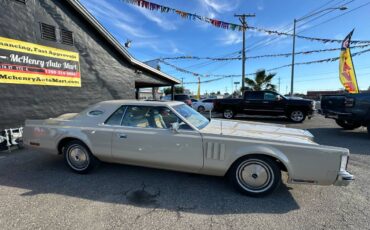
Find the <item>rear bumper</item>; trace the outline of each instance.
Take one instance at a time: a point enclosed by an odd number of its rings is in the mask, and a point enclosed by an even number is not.
[[[319,112],[322,116],[323,115],[327,118],[337,119],[340,118],[352,117],[352,113],[339,112],[335,111],[327,110],[319,110]]]
[[[348,172],[346,171],[340,171],[338,174],[337,178],[334,184],[336,186],[348,186],[351,182],[352,181],[354,180],[354,176]]]

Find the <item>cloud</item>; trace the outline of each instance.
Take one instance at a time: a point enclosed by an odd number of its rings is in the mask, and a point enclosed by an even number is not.
[[[238,8],[239,4],[239,0],[229,1],[231,0],[200,0],[205,8],[206,7],[207,7],[219,13],[227,12],[232,11]]]
[[[228,32],[223,36],[218,38],[217,40],[218,40],[224,45],[233,45],[241,43],[243,41],[242,38],[242,33],[238,32]]]
[[[150,11],[146,9],[140,8],[136,6],[131,6],[131,8],[142,14],[145,18],[157,24],[157,26],[158,26],[165,30],[176,30],[177,28],[177,27],[173,21],[167,20],[166,20],[164,15],[163,17],[163,14],[158,16],[159,13],[158,12]]]

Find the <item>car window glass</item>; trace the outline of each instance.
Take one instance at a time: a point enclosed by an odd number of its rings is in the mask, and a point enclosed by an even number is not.
[[[246,100],[262,100],[263,98],[263,94],[260,92],[247,92],[246,95]]]
[[[272,93],[268,92],[265,92],[264,95],[264,100],[268,100],[273,101],[271,100],[276,100],[276,95]]]
[[[163,106],[129,106],[123,119],[122,125],[125,126],[144,128],[152,128],[169,129],[173,123],[182,121],[168,108]],[[180,129],[186,128],[186,126],[181,125]]]
[[[126,112],[122,121],[122,126],[139,127],[144,128],[149,127],[149,123],[147,118],[150,107],[140,106],[128,106]]]
[[[120,125],[121,123],[122,117],[124,114],[126,107],[127,106],[122,106],[117,110],[106,120],[105,124],[110,125]]]

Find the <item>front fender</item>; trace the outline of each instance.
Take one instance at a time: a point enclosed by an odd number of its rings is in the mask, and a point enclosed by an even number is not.
[[[256,155],[260,154],[261,155],[265,155],[278,159],[286,168],[288,172],[288,173],[292,171],[291,165],[286,155],[278,149],[274,147],[266,145],[249,145],[251,146],[246,146],[238,149],[236,153],[234,154],[229,163],[229,169],[234,162],[242,157],[250,155]]]

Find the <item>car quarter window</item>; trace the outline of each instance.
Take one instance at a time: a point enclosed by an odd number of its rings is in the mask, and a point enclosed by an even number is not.
[[[170,128],[172,123],[178,122],[182,121],[168,108],[163,106],[128,106],[126,112],[122,121],[122,126],[136,127],[141,128],[155,128],[166,129]]]
[[[264,92],[264,100],[276,100],[276,94],[275,94],[271,92]]]
[[[122,106],[114,112],[105,122],[105,124],[110,125],[120,125],[122,120],[122,118],[125,112],[126,108],[126,106]]]

